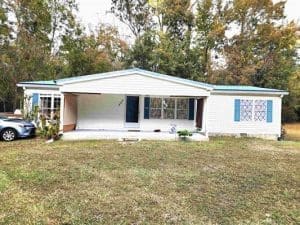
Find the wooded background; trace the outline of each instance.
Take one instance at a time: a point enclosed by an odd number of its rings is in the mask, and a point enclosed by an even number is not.
[[[201,0],[197,1],[185,0],[112,0],[112,11],[120,20],[126,24],[134,36],[134,42],[129,44],[119,35],[118,28],[111,25],[100,24],[88,31],[79,21],[77,17],[78,6],[76,0],[0,0],[0,111],[11,111],[19,107],[22,101],[22,91],[15,86],[20,81],[56,79],[135,67],[215,84],[239,84],[288,90],[291,94],[284,98],[283,115],[283,122],[292,122],[300,119],[300,69],[296,54],[297,24],[286,20],[284,13],[285,2],[279,2],[275,4],[272,0]]]

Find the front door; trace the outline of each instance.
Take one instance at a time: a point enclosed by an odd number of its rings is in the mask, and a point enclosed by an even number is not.
[[[204,99],[198,99],[197,102],[197,107],[196,122],[196,126],[197,128],[202,129],[203,127],[203,122],[202,124],[203,118],[203,113]]]
[[[133,124],[138,124],[139,120],[139,96],[127,96],[126,101],[126,123]]]

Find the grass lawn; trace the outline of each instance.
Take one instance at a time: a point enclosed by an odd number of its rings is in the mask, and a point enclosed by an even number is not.
[[[290,124],[286,124],[284,125],[284,129],[285,129],[287,133],[286,134],[287,137],[285,137],[289,140],[293,140],[300,141],[300,123],[292,123]]]
[[[10,143],[0,142],[0,224],[50,224],[159,224],[300,224],[300,218],[300,142],[280,142],[251,139],[217,138],[209,142],[197,143],[167,142],[142,142],[134,144],[123,144],[112,141],[58,142],[46,145],[40,140],[23,140]]]

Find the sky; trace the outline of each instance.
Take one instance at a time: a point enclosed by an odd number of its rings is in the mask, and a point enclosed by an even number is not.
[[[79,16],[83,24],[88,27],[92,27],[100,23],[99,22],[111,24],[118,27],[120,33],[123,39],[130,40],[130,36],[131,34],[127,26],[122,23],[110,12],[111,8],[111,0],[77,0],[79,4]],[[296,20],[300,25],[300,0],[287,0],[285,12],[288,20]],[[273,0],[278,1],[280,0]]]
[[[111,0],[76,0],[79,4],[79,17],[82,22],[87,28],[91,28],[96,25],[100,23],[104,23],[113,25],[117,27],[123,39],[127,40],[131,40],[132,35],[130,31],[126,25],[118,20],[112,13],[111,10]]]

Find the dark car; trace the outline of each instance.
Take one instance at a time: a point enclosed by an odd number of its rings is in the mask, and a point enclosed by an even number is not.
[[[23,138],[35,136],[36,127],[33,123],[20,119],[14,119],[0,116],[0,138],[5,141],[12,141],[18,138]]]

